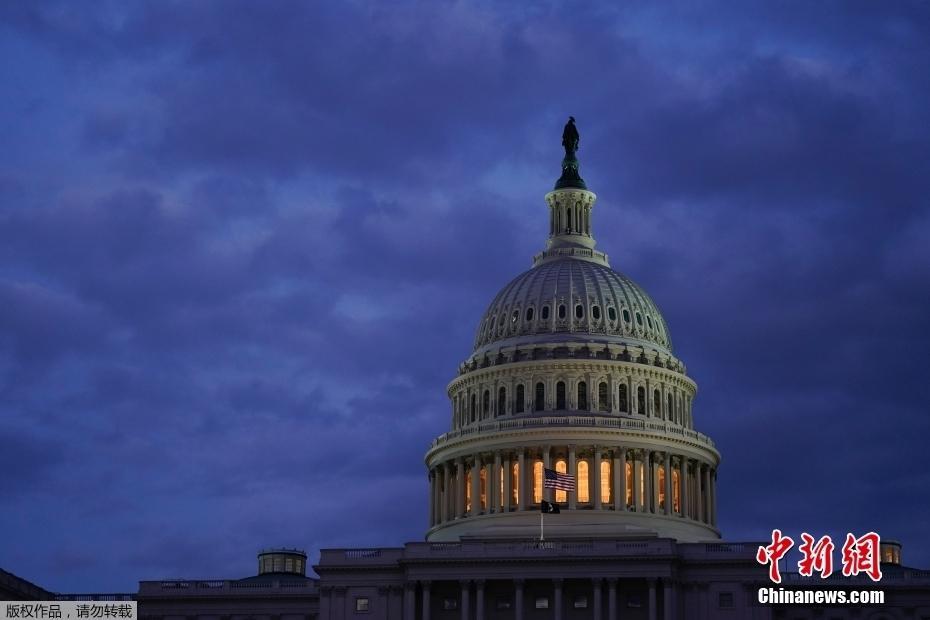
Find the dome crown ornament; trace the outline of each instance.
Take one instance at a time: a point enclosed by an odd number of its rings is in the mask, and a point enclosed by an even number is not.
[[[576,154],[579,144],[580,138],[579,133],[575,125],[575,119],[571,115],[563,130],[562,140],[562,144],[565,150],[565,154],[562,162],[562,173],[555,185],[554,189],[574,188],[583,189],[587,189],[584,181],[579,174],[579,165]]]

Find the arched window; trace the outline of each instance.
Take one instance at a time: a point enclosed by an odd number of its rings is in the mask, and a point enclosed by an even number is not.
[[[610,405],[608,391],[608,386],[606,382],[600,382],[598,388],[598,401],[599,405],[598,407],[599,411],[606,412],[610,411]]]
[[[506,414],[506,390],[504,387],[500,387],[498,393],[497,411],[496,412],[497,416],[501,416]]]
[[[578,410],[588,410],[588,402],[587,387],[585,381],[579,381],[577,387],[577,398]]]
[[[630,321],[630,314],[628,310],[626,309],[622,309],[622,314],[624,322],[629,323]]]
[[[555,489],[555,502],[562,503],[567,502],[567,491]],[[563,459],[558,459],[555,464],[555,470],[560,473],[567,473],[567,462]]]
[[[654,390],[653,398],[654,416],[662,418],[662,411],[661,407],[662,403],[661,395],[659,390]]]
[[[543,462],[539,460],[534,461],[533,480],[533,497],[534,503],[541,503],[543,496]]]
[[[472,393],[470,400],[470,416],[471,422],[475,422],[476,418],[476,396]]]
[[[543,306],[541,312],[541,316],[542,320],[548,320],[549,318],[549,307],[550,306],[547,305]]]
[[[577,477],[577,498],[579,502],[586,503],[590,502],[589,483],[589,466],[587,460],[579,460],[577,466],[578,470]]]
[[[545,407],[545,385],[541,382],[537,382],[535,388],[535,400],[534,407],[535,411],[543,411]]]
[[[600,466],[600,486],[601,500],[602,504],[609,504],[611,501],[611,462],[607,459],[602,459]]]
[[[630,508],[633,504],[633,466],[631,461],[627,460],[625,464],[626,488],[626,505]]]
[[[628,402],[627,385],[621,384],[618,389],[618,407],[621,412],[629,412],[628,406]]]
[[[490,407],[490,394],[488,390],[483,391],[482,406],[482,419],[486,419],[489,415]]]
[[[572,213],[572,209],[568,207],[567,212],[567,231],[571,231],[571,223],[573,218]]]
[[[480,499],[479,508],[486,511],[488,508],[488,501],[487,492],[489,487],[488,482],[488,466],[482,466],[479,471],[479,485]]]
[[[533,320],[534,314],[534,308],[530,307],[526,309],[525,316],[525,320],[528,322]]]
[[[649,329],[653,329],[653,325],[651,317],[647,315],[647,322]]]
[[[667,405],[666,410],[668,416],[676,418],[672,421],[679,422],[673,406],[673,399],[671,394],[667,394]]]
[[[642,316],[638,311],[635,316],[636,316],[636,321],[639,326],[642,326],[643,324]]]
[[[470,514],[471,508],[471,502],[472,496],[471,492],[472,486],[471,481],[472,477],[471,472],[471,468],[469,467],[466,472],[465,479],[465,512]]]
[[[579,304],[578,303],[575,307],[575,317],[578,319],[582,319],[584,315],[584,309],[583,305]]]
[[[594,305],[591,310],[592,314],[592,318],[595,320],[600,320],[601,316],[601,314],[599,306]]]
[[[680,514],[681,510],[680,497],[680,474],[678,468],[672,468],[672,486],[673,500],[672,511]]]
[[[610,321],[616,321],[617,315],[616,316],[616,311],[614,307],[609,307],[608,310],[608,317]]]
[[[644,387],[640,386],[637,389],[637,413],[645,415],[646,411],[645,400],[645,391]]]
[[[564,304],[560,304],[558,308],[558,318],[561,319],[565,319],[566,315],[566,308]]]
[[[664,511],[666,498],[665,492],[666,476],[665,466],[659,466],[658,471],[658,508]]]
[[[516,386],[516,397],[514,413],[524,413],[524,402],[525,398],[524,391],[524,386],[521,384]]]
[[[557,392],[556,395],[556,410],[563,410],[566,408],[565,389],[565,383],[562,381],[558,381],[556,387]]]

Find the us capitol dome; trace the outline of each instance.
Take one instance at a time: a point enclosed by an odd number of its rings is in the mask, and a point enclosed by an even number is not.
[[[465,537],[532,537],[540,535],[540,505],[543,500],[558,504],[562,513],[545,520],[546,537],[585,537],[659,536],[690,542],[718,539],[715,482],[720,456],[710,438],[695,430],[692,406],[697,387],[673,351],[669,328],[653,299],[629,277],[611,268],[606,254],[596,249],[592,218],[596,197],[579,175],[577,157],[578,135],[572,118],[563,132],[564,157],[561,176],[546,197],[550,232],[544,249],[533,257],[533,266],[506,284],[493,299],[477,325],[473,350],[446,389],[451,402],[450,431],[435,439],[425,457],[430,483],[429,542],[457,541]],[[552,469],[575,477],[575,492],[544,488],[544,469]]]

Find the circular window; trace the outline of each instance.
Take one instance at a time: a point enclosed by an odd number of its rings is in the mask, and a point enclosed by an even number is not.
[[[608,311],[608,318],[612,321],[616,321],[616,312],[615,308],[609,306]]]
[[[601,314],[599,306],[593,306],[592,309],[592,317],[596,320],[600,320],[601,316]]]

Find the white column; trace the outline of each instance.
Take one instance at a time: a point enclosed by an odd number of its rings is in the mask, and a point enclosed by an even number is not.
[[[517,479],[518,485],[518,511],[525,511],[527,503],[526,498],[526,466],[525,449],[521,448],[518,457],[518,475]]]
[[[481,460],[479,454],[475,454],[473,457],[471,481],[471,515],[475,516],[479,515],[481,511],[480,500],[480,470]]]
[[[622,447],[615,446],[613,451],[612,466],[612,484],[611,491],[613,495],[613,504],[615,512],[625,509],[625,501],[626,497],[625,490],[625,458]]]
[[[634,510],[638,512],[642,511],[642,505],[643,491],[640,479],[641,455],[641,451],[637,449],[633,451],[633,496]]]
[[[484,588],[485,584],[484,580],[476,580],[476,614],[475,616],[476,620],[484,620],[484,609],[485,605],[484,596]]]
[[[491,482],[491,488],[488,494],[490,501],[490,508],[489,512],[499,513],[502,502],[500,497],[501,489],[501,455],[499,451],[494,452],[493,468],[492,475],[488,477]]]
[[[502,512],[509,512],[511,508],[512,491],[512,467],[510,454],[509,453],[503,461],[503,475],[504,487],[503,491],[504,495],[502,499]]]
[[[665,505],[664,512],[666,516],[671,516],[673,504],[672,491],[672,483],[671,460],[671,454],[666,450],[664,458],[665,480]]]
[[[575,445],[568,445],[568,472],[576,481],[576,490],[574,491],[568,492],[569,509],[575,510],[577,506],[577,470]]]
[[[656,585],[656,581],[653,577],[648,580],[648,616],[649,620],[657,620],[657,608]]]
[[[442,512],[441,517],[443,522],[450,520],[450,507],[449,503],[452,496],[450,492],[450,468],[448,462],[443,464],[443,493]]]
[[[465,467],[463,457],[458,457],[456,460],[456,465],[457,471],[456,476],[455,509],[455,518],[460,518],[464,516],[465,512]]]
[[[598,446],[594,446],[593,449],[592,477],[593,483],[593,505],[595,510],[601,510],[602,506],[601,487],[601,448]]]
[[[688,459],[683,454],[680,458],[680,466],[681,512],[681,516],[685,518],[690,518],[690,505],[689,507],[690,494],[689,483],[690,485]]]
[[[422,607],[422,620],[430,620],[431,613],[430,581],[421,581]]]

